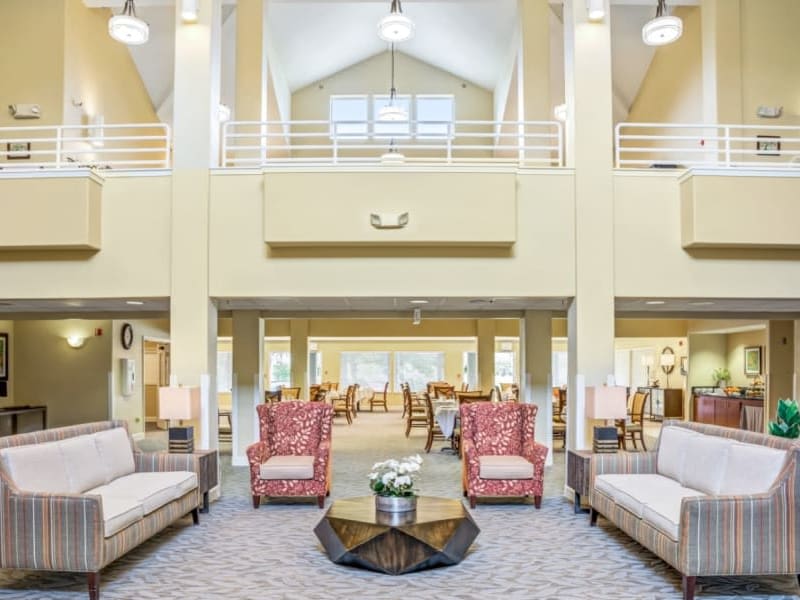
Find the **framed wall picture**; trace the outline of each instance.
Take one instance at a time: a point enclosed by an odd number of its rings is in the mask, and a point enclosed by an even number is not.
[[[748,376],[754,376],[761,375],[762,371],[762,351],[761,346],[754,346],[750,347],[745,347],[744,352],[744,373]]]
[[[680,359],[680,373],[683,377],[684,376],[688,375],[688,356],[682,356]]]
[[[762,156],[779,156],[781,149],[781,140],[780,136],[768,135],[757,135],[757,155]]]
[[[8,379],[9,368],[8,364],[9,360],[8,355],[8,334],[4,333],[0,333],[0,380],[5,381]]]
[[[31,143],[29,142],[10,142],[6,144],[7,148],[6,158],[10,160],[25,159],[30,159]]]

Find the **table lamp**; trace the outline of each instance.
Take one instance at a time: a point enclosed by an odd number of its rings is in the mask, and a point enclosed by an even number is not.
[[[597,386],[585,388],[585,415],[587,419],[600,420],[606,420],[607,426],[601,427],[594,427],[593,436],[593,453],[613,453],[617,451],[618,445],[617,428],[613,424],[613,420],[627,418],[627,395],[625,387],[615,386]],[[608,425],[609,420],[612,425]]]
[[[670,353],[664,352],[660,357],[660,363],[662,370],[666,376],[666,388],[669,388],[669,375],[672,371],[675,365],[675,355]]]
[[[194,419],[199,415],[200,399],[200,387],[174,387],[159,387],[159,418],[170,422],[168,433],[168,448],[171,453],[193,453],[194,434],[192,426],[172,426],[172,421],[178,421]]]

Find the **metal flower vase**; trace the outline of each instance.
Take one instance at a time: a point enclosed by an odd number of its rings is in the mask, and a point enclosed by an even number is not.
[[[410,512],[416,510],[417,504],[417,496],[387,496],[375,495],[376,511],[393,513]]]

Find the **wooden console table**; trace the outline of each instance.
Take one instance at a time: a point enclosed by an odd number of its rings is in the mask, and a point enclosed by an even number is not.
[[[590,490],[590,475],[592,451],[588,450],[570,450],[567,451],[567,486],[573,490],[574,494],[574,513],[588,512],[588,509],[582,509],[581,504],[581,498],[588,495]]]
[[[10,406],[12,407],[0,408],[0,436],[5,436],[44,430],[47,426],[47,406]]]

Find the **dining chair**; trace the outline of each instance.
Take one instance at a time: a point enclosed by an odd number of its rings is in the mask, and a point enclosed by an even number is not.
[[[553,440],[560,439],[562,442],[562,448],[566,448],[566,417],[567,395],[567,390],[560,388],[554,388],[554,394],[556,398],[555,404],[553,409],[552,428],[552,434]]]
[[[455,387],[451,385],[447,384],[446,385],[434,384],[433,389],[435,398],[440,399],[452,398],[455,397]]]
[[[348,424],[352,424],[352,417],[350,404],[352,396],[353,386],[349,385],[345,395],[334,399],[332,403],[334,417],[341,415],[344,415]]]
[[[357,417],[360,406],[360,396],[359,398],[360,390],[360,385],[356,382],[353,386],[353,390],[351,396],[350,402],[350,406],[352,411],[352,415],[354,419]]]
[[[649,396],[649,392],[637,392],[633,396],[631,411],[631,415],[626,419],[617,420],[616,424],[618,432],[618,445],[621,445],[623,450],[627,450],[626,444],[626,440],[629,436],[635,450],[637,448],[636,439],[637,433],[642,446],[643,450],[647,452],[647,449],[643,435],[643,430],[644,414]]]
[[[318,389],[310,399],[311,402],[325,402],[326,400],[327,394],[326,390]]]
[[[460,391],[463,392],[469,391],[469,383],[465,382],[462,382],[461,388]]]
[[[281,402],[282,393],[280,388],[276,390],[265,390],[265,403],[269,404],[270,403]]]
[[[456,395],[459,405],[465,403],[486,401],[490,401],[492,396],[491,394],[483,394],[482,390],[473,390],[475,391],[461,392],[456,393]]]
[[[300,398],[301,387],[281,387],[281,400],[296,400]]]
[[[406,406],[406,426],[405,437],[409,437],[412,427],[428,427],[428,410],[425,404],[420,404],[416,398],[412,397],[408,384],[404,384],[403,388],[404,402]],[[424,395],[430,396],[426,392]]]
[[[309,387],[309,394],[308,398],[309,400],[313,400],[317,393],[321,389],[321,385],[319,384],[311,384]]]
[[[374,392],[372,396],[369,400],[370,404],[370,412],[372,412],[375,405],[379,406],[383,406],[385,412],[388,412],[387,397],[389,384],[388,380],[385,384],[382,395],[382,397],[375,393]]]
[[[425,447],[426,453],[429,453],[435,438],[446,440],[442,431],[436,420],[432,402],[430,396],[427,392],[423,394],[423,399],[426,407],[427,427],[427,439]]]

